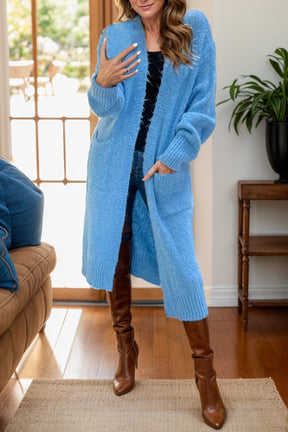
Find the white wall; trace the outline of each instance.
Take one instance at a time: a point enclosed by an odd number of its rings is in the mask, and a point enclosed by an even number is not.
[[[193,186],[195,199],[194,222],[196,251],[210,305],[237,305],[237,220],[238,216],[237,181],[241,179],[274,179],[278,177],[271,168],[267,160],[264,139],[264,123],[251,135],[242,127],[239,137],[233,132],[228,132],[228,125],[233,104],[218,106],[217,111],[217,126],[211,139],[203,146],[197,160],[192,164]],[[282,46],[288,48],[288,28],[287,24],[288,8],[288,0],[278,0],[274,2],[266,0],[245,0],[236,3],[226,0],[187,0],[188,8],[199,9],[206,14],[212,27],[217,53],[217,101],[221,101],[226,93],[221,90],[224,86],[232,83],[233,79],[242,74],[255,74],[272,80],[276,78],[267,61],[267,54],[272,54],[277,47]],[[272,257],[250,258],[250,294],[256,298],[288,298],[288,258]],[[251,202],[251,233],[288,233],[288,202],[267,202]],[[205,172],[205,183],[203,183],[203,172]]]
[[[199,266],[203,275],[205,294],[209,305],[210,303],[210,294],[213,283],[212,276],[212,263],[213,259],[212,252],[213,233],[212,229],[213,225],[212,188],[213,180],[212,176],[213,172],[212,167],[212,149],[213,141],[211,137],[202,147],[197,159],[191,164],[192,184],[194,199],[194,211],[193,222],[195,246],[195,250]],[[196,0],[188,1],[187,4],[188,9],[197,9],[205,13],[209,20],[213,29],[213,0]]]
[[[243,127],[239,137],[233,132],[229,133],[227,128],[232,105],[218,107],[217,127],[213,137],[213,287],[211,294],[211,304],[234,303],[236,297],[237,273],[237,179],[275,179],[279,176],[274,173],[267,160],[264,141],[264,123],[251,136]],[[218,84],[217,101],[222,100],[225,93],[221,90],[223,86],[231,84],[234,78],[241,74],[254,74],[273,80],[277,79],[268,64],[266,56],[273,53],[278,46],[288,47],[288,28],[287,24],[288,8],[288,0],[277,0],[273,2],[269,0],[244,0],[236,3],[229,0],[214,0],[214,34],[217,52],[217,68]],[[288,291],[283,289],[288,287],[288,258],[257,257],[250,260],[250,292],[260,297],[282,297],[281,287],[287,299]],[[288,202],[257,202],[253,201],[251,211],[251,223],[252,233],[288,233]]]

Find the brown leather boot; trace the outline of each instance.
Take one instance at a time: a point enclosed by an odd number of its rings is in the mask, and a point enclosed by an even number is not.
[[[131,300],[132,302],[131,289],[130,258],[131,254],[131,239],[122,241],[120,247],[118,261],[115,272],[112,292],[107,292],[112,319],[113,328],[116,338],[118,353],[119,353],[118,364],[113,383],[113,387],[115,395],[121,395],[128,392],[133,389],[135,380],[135,367],[138,367],[138,355],[139,349],[134,337],[134,330],[131,324],[132,317],[131,312]]]
[[[192,322],[183,321],[184,326],[193,354],[195,373],[195,381],[200,395],[202,410],[202,415],[206,423],[215,429],[220,429],[224,424],[226,416],[226,410],[220,394],[216,379],[216,373],[213,367],[213,361],[214,353],[210,346],[209,339],[208,320],[206,318],[202,320]]]

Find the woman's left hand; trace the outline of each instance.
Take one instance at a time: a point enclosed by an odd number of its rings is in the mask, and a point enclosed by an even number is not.
[[[166,174],[168,175],[173,173],[177,171],[173,170],[166,165],[160,161],[158,160],[151,168],[147,173],[142,179],[142,181],[145,181],[152,177],[155,173],[156,172],[158,172],[160,174]]]

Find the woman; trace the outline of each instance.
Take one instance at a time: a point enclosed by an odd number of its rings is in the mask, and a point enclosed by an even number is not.
[[[107,290],[112,319],[119,355],[118,367],[114,379],[114,392],[119,396],[133,389],[139,350],[131,323],[131,273],[163,288],[166,315],[183,321],[193,354],[197,386],[200,393],[203,418],[211,426],[219,430],[225,421],[226,413],[219,391],[213,366],[213,352],[210,347],[207,320],[208,311],[203,290],[203,281],[195,256],[192,227],[193,201],[189,161],[196,158],[201,144],[210,136],[215,126],[215,48],[209,24],[205,15],[198,11],[186,11],[185,0],[117,0],[121,21],[105,28],[99,40],[97,65],[88,94],[90,106],[99,118],[92,139],[89,155],[83,251],[83,273],[92,287]]]

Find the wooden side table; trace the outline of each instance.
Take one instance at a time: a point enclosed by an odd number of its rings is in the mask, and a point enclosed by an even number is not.
[[[288,184],[276,184],[272,181],[238,181],[238,205],[239,203],[238,212],[238,307],[239,313],[242,313],[243,327],[245,331],[247,330],[248,318],[248,308],[250,305],[261,306],[288,305],[288,300],[257,300],[249,299],[249,256],[288,256],[288,235],[264,235],[250,236],[249,230],[250,222],[250,200],[288,200]]]

